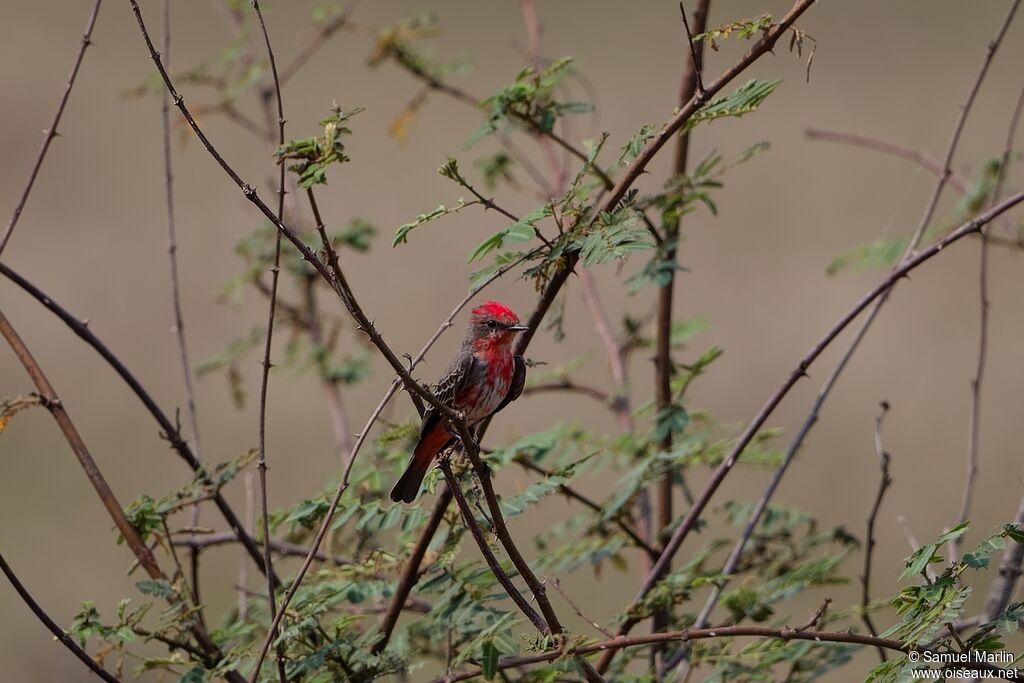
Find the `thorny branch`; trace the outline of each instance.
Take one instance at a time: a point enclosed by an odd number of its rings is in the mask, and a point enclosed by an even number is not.
[[[807,435],[817,421],[821,408],[887,300],[896,281],[895,279],[880,292],[877,299],[817,395],[810,411],[756,507],[749,517],[744,533],[736,543],[723,572],[726,577],[733,572],[744,547],[777,487]],[[894,272],[922,253],[917,251],[927,226],[931,221],[943,188],[951,170],[951,165],[963,128],[992,59],[1016,11],[1018,0],[1012,7],[998,30],[995,38],[988,44],[982,64],[972,83],[964,105],[958,115],[944,160],[944,171],[939,177],[929,203]],[[695,625],[704,626],[721,593],[720,585],[712,591]],[[780,401],[817,355],[805,357],[798,368],[798,373],[791,376],[788,384],[772,397]],[[751,426],[757,423],[758,430],[777,403],[771,406],[771,401],[764,406]],[[735,459],[747,444],[743,443],[733,450],[723,465]],[[720,468],[714,474],[707,488],[718,488]],[[675,533],[685,536],[684,530],[690,517],[690,514]],[[755,432],[750,432],[748,428],[740,442],[746,437],[752,438]],[[728,472],[728,468],[721,475],[722,479]],[[653,584],[645,585],[645,592]],[[693,516],[692,523],[696,522],[697,516]],[[845,322],[852,322],[852,317]]]
[[[0,262],[0,273],[13,282],[59,318],[80,338],[100,355],[133,392],[157,423],[163,436],[178,455],[187,463],[194,473],[202,475],[201,482],[207,485],[212,484],[201,464],[179,432],[178,428],[160,408],[139,381],[94,333],[88,326],[65,309],[51,297],[9,267]],[[261,572],[266,572],[260,549],[219,490],[213,493],[213,500],[218,509]],[[274,582],[280,583],[275,575]]]
[[[263,538],[263,555],[265,567],[272,567],[267,484],[266,434],[267,402],[271,364],[271,356],[280,270],[281,244],[281,232],[276,232],[273,264],[271,270],[271,281],[260,389],[258,419],[258,459],[257,466],[259,478],[260,510]],[[261,9],[258,0],[252,0],[252,6],[258,21],[267,52],[272,74],[272,91],[277,105],[278,145],[283,146],[285,142],[285,121],[281,88],[275,56]],[[279,165],[277,217],[284,219],[286,167],[282,161]],[[276,585],[268,572],[267,587],[270,614],[272,621],[277,615],[277,606],[275,593]],[[279,683],[286,683],[287,679],[282,647],[279,643],[275,649]],[[268,634],[268,639],[279,635],[272,629]]]
[[[882,439],[882,423],[889,410],[889,402],[883,401],[880,406],[882,410],[875,420],[875,446],[881,472],[881,476],[878,489],[868,517],[863,568],[860,578],[862,588],[861,599],[862,620],[871,635],[877,635],[878,631],[875,626],[869,612],[871,602],[870,593],[870,588],[873,554],[876,543],[875,530],[877,517],[885,494],[892,483],[892,479],[890,475],[890,454],[884,449]],[[877,647],[881,662],[887,661],[885,648]]]
[[[0,554],[0,569],[14,588],[22,600],[53,635],[55,639],[59,641],[94,673],[108,683],[121,683],[121,681],[107,671],[83,650],[74,639],[51,618],[28,591],[8,564],[2,554]]]
[[[50,125],[44,134],[44,139],[25,184],[2,236],[0,236],[0,254],[1,256],[10,239],[23,211],[53,139],[59,135],[57,128],[61,120],[71,92],[77,78],[86,50],[92,43],[92,35],[99,12],[102,0],[95,0],[88,19],[79,50],[77,54],[63,92]]]

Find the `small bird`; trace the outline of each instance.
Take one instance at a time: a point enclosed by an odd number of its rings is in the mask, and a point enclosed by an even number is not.
[[[529,329],[527,325],[522,325],[514,312],[504,304],[494,301],[487,301],[472,310],[469,326],[459,352],[441,379],[433,386],[432,391],[441,403],[463,414],[466,424],[470,427],[499,411],[521,394],[525,381],[525,363],[523,357],[512,353],[512,344],[516,334]],[[452,444],[457,437],[449,429],[444,416],[431,406],[423,414],[419,440],[406,470],[390,493],[391,500],[409,503],[416,498],[423,480],[434,458]]]

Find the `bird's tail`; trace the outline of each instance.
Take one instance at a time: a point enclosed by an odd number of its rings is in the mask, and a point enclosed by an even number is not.
[[[407,468],[390,493],[391,501],[410,503],[416,498],[423,480],[433,460],[436,456],[452,438],[441,420],[435,427],[421,438],[414,451],[413,455]]]

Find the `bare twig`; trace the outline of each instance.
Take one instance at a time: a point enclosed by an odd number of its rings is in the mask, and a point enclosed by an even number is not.
[[[169,269],[174,326],[185,392],[187,413],[192,437],[192,450],[197,460],[202,461],[201,443],[195,395],[189,358],[181,296],[178,264],[174,197],[173,160],[171,146],[170,104],[166,94],[161,100],[161,122],[163,158]],[[162,0],[162,53],[166,62],[170,63],[171,28],[170,21],[170,0]],[[190,562],[193,568],[192,587],[193,603],[198,606],[200,602],[198,591],[198,558],[194,552]],[[197,502],[193,505],[192,526],[198,526],[201,507]],[[202,609],[196,611],[202,619]]]
[[[281,85],[287,83],[339,30],[349,25],[349,18],[358,1],[353,1],[340,13],[322,25],[312,39],[303,41],[303,48],[290,62],[281,69],[279,81]]]
[[[625,354],[622,346],[613,334],[607,313],[602,302],[595,278],[589,269],[582,269],[579,275],[579,279],[584,301],[591,315],[595,330],[605,350],[605,354],[608,360],[610,374],[615,386],[614,400],[608,403],[609,407],[615,415],[621,430],[625,432],[635,431],[635,426],[632,414]]]
[[[94,673],[108,683],[121,683],[121,681],[102,667],[86,652],[76,643],[74,638],[58,625],[45,611],[27,590],[8,564],[2,554],[0,554],[0,568],[22,600],[53,635],[62,644]]]
[[[271,271],[270,295],[260,388],[258,427],[258,461],[257,466],[259,477],[260,509],[264,542],[263,547],[264,564],[268,567],[272,566],[267,488],[266,427],[267,398],[271,365],[271,354],[280,270],[281,242],[281,232],[276,230],[274,259]],[[260,6],[259,0],[252,0],[252,5],[260,26],[271,68],[273,92],[277,107],[278,141],[279,147],[285,144],[285,122],[281,90],[275,56]],[[282,162],[279,166],[277,215],[283,222],[284,214],[286,165]],[[266,579],[271,621],[275,619],[277,608],[275,593],[276,586],[269,571]],[[278,644],[275,649],[279,683],[287,683],[282,646]],[[268,633],[267,639],[276,638],[277,632],[272,628]]]
[[[690,55],[688,70],[692,70],[692,77],[695,82],[693,93],[701,93],[704,89],[702,78],[703,50],[704,42],[700,41],[700,47],[696,46],[693,34],[690,28],[684,4],[681,0],[679,6],[681,18],[685,32]],[[694,11],[695,21],[695,27],[698,33],[703,33],[706,26],[707,14],[710,3],[709,1],[698,1]],[[681,97],[681,102],[689,101],[689,97]]]
[[[204,484],[211,484],[200,463],[180,434],[177,427],[159,407],[137,379],[95,334],[82,322],[65,309],[51,297],[4,264],[0,263],[0,272],[62,320],[73,332],[97,352],[125,382],[155,420],[171,446],[196,474],[202,474]],[[213,501],[261,572],[266,572],[260,549],[221,493],[217,490],[213,496]]]
[[[964,104],[961,109],[951,137],[943,163],[943,171],[934,189],[932,197],[913,236],[910,241],[911,249],[915,249],[932,219],[942,192],[949,177],[952,173],[952,163],[960,138],[978,92],[986,75],[995,53],[999,47],[1020,5],[1021,0],[1014,0],[995,36],[987,45],[981,67]]]
[[[339,388],[337,380],[329,375],[326,355],[328,351],[327,341],[324,337],[320,312],[316,298],[316,277],[306,277],[304,289],[306,301],[306,327],[311,341],[315,347],[319,349],[318,372],[326,401],[326,405],[340,458],[343,463],[345,457],[352,449],[354,440],[347,412]]]
[[[524,388],[522,396],[550,392],[566,392],[577,393],[586,396],[606,405],[610,403],[611,397],[601,390],[591,386],[580,384],[572,380],[566,379],[561,379],[550,382],[546,382],[534,385]]]
[[[74,85],[87,48],[92,44],[91,38],[99,12],[102,0],[95,0],[88,18],[85,31],[68,79],[49,128],[44,133],[44,139],[25,184],[2,236],[0,236],[0,255],[4,251],[19,220],[53,139],[59,135],[57,129],[63,114],[72,89]]]
[[[870,600],[870,587],[873,553],[876,544],[875,529],[878,514],[884,495],[892,483],[889,466],[890,462],[890,454],[884,449],[882,441],[882,423],[889,409],[889,404],[883,400],[881,404],[881,411],[875,421],[875,446],[881,472],[880,482],[867,522],[867,528],[863,569],[860,577],[862,588],[861,597],[862,619],[871,635],[879,635],[869,613]],[[887,655],[884,648],[877,647],[881,662],[887,661]]]
[[[181,297],[179,272],[177,255],[176,222],[175,223],[173,160],[171,147],[170,100],[166,94],[161,100],[161,114],[167,230],[169,268],[175,331],[185,387],[189,424],[192,434],[192,449],[197,459],[202,460],[196,402],[188,351]],[[162,0],[163,25],[162,42],[162,55],[165,62],[169,63],[171,37],[170,22],[170,0]],[[198,524],[197,520],[193,520],[193,525]]]
[[[989,230],[984,226],[979,234],[981,238],[979,272],[979,345],[974,377],[971,381],[971,405],[966,474],[959,523],[965,523],[969,517],[977,475],[979,460],[978,454],[981,413],[982,384],[984,379],[989,342],[989,323],[990,311],[989,288]],[[1000,199],[1007,174],[1014,144],[1018,125],[1024,105],[1024,89],[1022,89],[1011,118],[997,176],[989,203],[991,207]]]
[[[900,144],[863,135],[812,128],[808,128],[803,132],[808,139],[837,143],[879,152],[909,161],[936,176],[942,176],[945,172],[942,164],[918,150]],[[960,195],[966,195],[969,189],[968,183],[952,169],[948,170],[947,185]],[[996,222],[1008,231],[1014,230],[1012,224],[1003,216]],[[1013,246],[1021,246],[1018,242],[1012,242]],[[990,241],[994,240],[990,235]]]
[[[1024,563],[1024,546],[1010,539],[1001,559],[997,576],[993,581],[986,599],[983,614],[985,621],[993,620],[1006,608],[1011,598]],[[998,177],[993,190],[992,202],[998,202],[1003,188],[1018,127],[1024,107],[1024,89],[1022,89],[1016,104],[1008,131],[1003,153]],[[976,459],[978,417],[980,398],[980,383],[984,369],[987,335],[986,326],[983,318],[982,329],[982,340],[980,344],[976,380],[972,388],[974,396],[972,408],[971,439],[971,449],[975,451]],[[981,292],[983,317],[987,310],[987,282],[985,249],[989,239],[987,233],[983,233],[981,281]],[[1015,519],[1018,525],[1024,525],[1024,498],[1021,499]],[[965,502],[969,502],[968,495],[965,489]]]
[[[593,618],[587,615],[567,593],[561,586],[560,581],[557,577],[551,582],[555,589],[576,613],[582,619],[598,631],[609,639],[614,638],[614,635]]]

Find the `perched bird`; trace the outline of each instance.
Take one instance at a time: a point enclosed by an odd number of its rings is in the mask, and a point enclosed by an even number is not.
[[[508,307],[496,301],[487,301],[472,310],[469,326],[459,352],[445,373],[432,389],[439,401],[464,415],[466,424],[470,427],[499,411],[521,394],[525,381],[525,363],[523,357],[512,353],[512,344],[517,333],[528,329]],[[428,407],[422,418],[419,440],[407,469],[392,490],[390,496],[393,501],[412,502],[418,494],[422,481],[435,457],[456,439],[443,416],[434,407]]]

